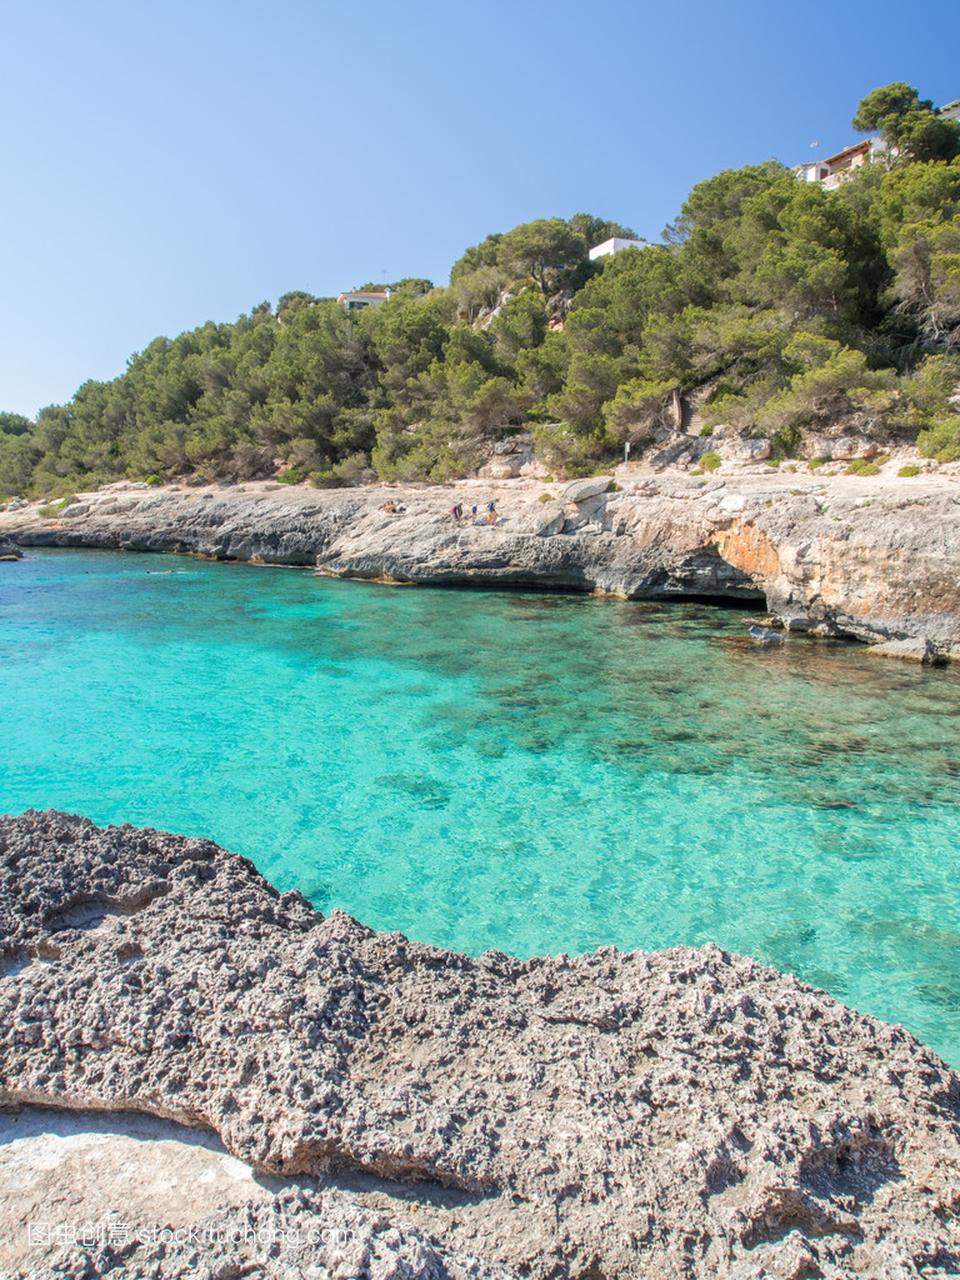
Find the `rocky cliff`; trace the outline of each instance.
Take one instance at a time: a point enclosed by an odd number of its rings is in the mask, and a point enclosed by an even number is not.
[[[299,894],[277,894],[247,862],[205,841],[124,827],[101,830],[79,817],[35,813],[0,821],[0,1103],[146,1113],[217,1132],[230,1151],[262,1172],[315,1177],[315,1188],[249,1209],[250,1221],[281,1213],[301,1224],[352,1217],[364,1249],[328,1274],[385,1277],[466,1276],[728,1278],[897,1277],[955,1274],[960,1261],[960,1079],[905,1031],[857,1014],[789,977],[714,947],[517,961],[495,952],[473,959],[374,932],[338,913],[323,918]],[[232,1275],[256,1270],[249,1252],[212,1259],[134,1243],[36,1260],[30,1274]],[[256,1274],[304,1276],[332,1259],[319,1248],[283,1271],[276,1248]]]
[[[682,475],[651,477],[624,467],[613,490],[609,477],[558,485],[527,480],[466,482],[458,487],[349,489],[325,492],[274,485],[158,490],[126,483],[77,497],[52,516],[35,505],[0,514],[0,533],[25,547],[33,545],[112,547],[148,551],[182,551],[218,558],[316,566],[326,574],[416,583],[517,585],[605,592],[630,598],[692,595],[756,600],[789,627],[851,635],[872,643],[901,642],[900,651],[935,659],[960,646],[960,483],[955,477],[877,478],[749,475],[713,480]],[[499,508],[495,525],[486,523],[484,506],[492,498]],[[460,502],[465,518],[455,522],[450,508]]]

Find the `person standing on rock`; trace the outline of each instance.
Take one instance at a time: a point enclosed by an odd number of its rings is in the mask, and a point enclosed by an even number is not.
[[[487,503],[486,509],[487,513],[487,519],[486,521],[488,525],[495,525],[497,518],[497,513],[495,501],[492,500]]]

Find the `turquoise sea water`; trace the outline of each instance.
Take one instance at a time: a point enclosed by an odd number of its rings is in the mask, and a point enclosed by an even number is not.
[[[300,888],[321,910],[339,906],[369,924],[474,953],[492,946],[518,955],[715,941],[800,975],[856,1007],[906,1025],[956,1064],[960,1059],[960,678],[869,658],[860,650],[799,639],[771,652],[743,642],[744,617],[704,605],[617,603],[568,596],[406,589],[327,581],[304,572],[100,552],[50,552],[0,567],[0,812],[55,805],[103,822],[124,820],[209,837],[248,856],[279,888]]]

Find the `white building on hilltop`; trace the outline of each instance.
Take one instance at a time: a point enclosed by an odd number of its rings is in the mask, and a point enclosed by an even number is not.
[[[589,259],[593,261],[605,256],[611,256],[624,250],[631,249],[643,249],[651,246],[644,240],[618,237],[612,237],[589,249]]]
[[[372,305],[376,306],[388,301],[392,294],[392,290],[389,287],[382,291],[358,290],[343,292],[338,295],[337,302],[344,306],[346,310],[351,311]]]

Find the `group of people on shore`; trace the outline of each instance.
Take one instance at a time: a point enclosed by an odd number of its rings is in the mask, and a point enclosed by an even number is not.
[[[478,504],[473,504],[470,510],[470,519],[473,524],[484,523],[488,525],[496,525],[498,514],[495,501],[490,499],[486,504],[483,516],[478,521],[479,509]],[[456,526],[462,525],[467,516],[463,503],[457,502],[450,510],[451,519]]]
[[[469,516],[462,502],[458,502],[450,508],[450,515],[454,525],[461,526],[468,517],[473,524],[495,525],[499,518],[495,500],[490,500],[485,505],[483,513],[475,502],[470,509]],[[406,506],[392,499],[388,499],[378,508],[381,512],[392,514],[399,514],[406,511]]]

